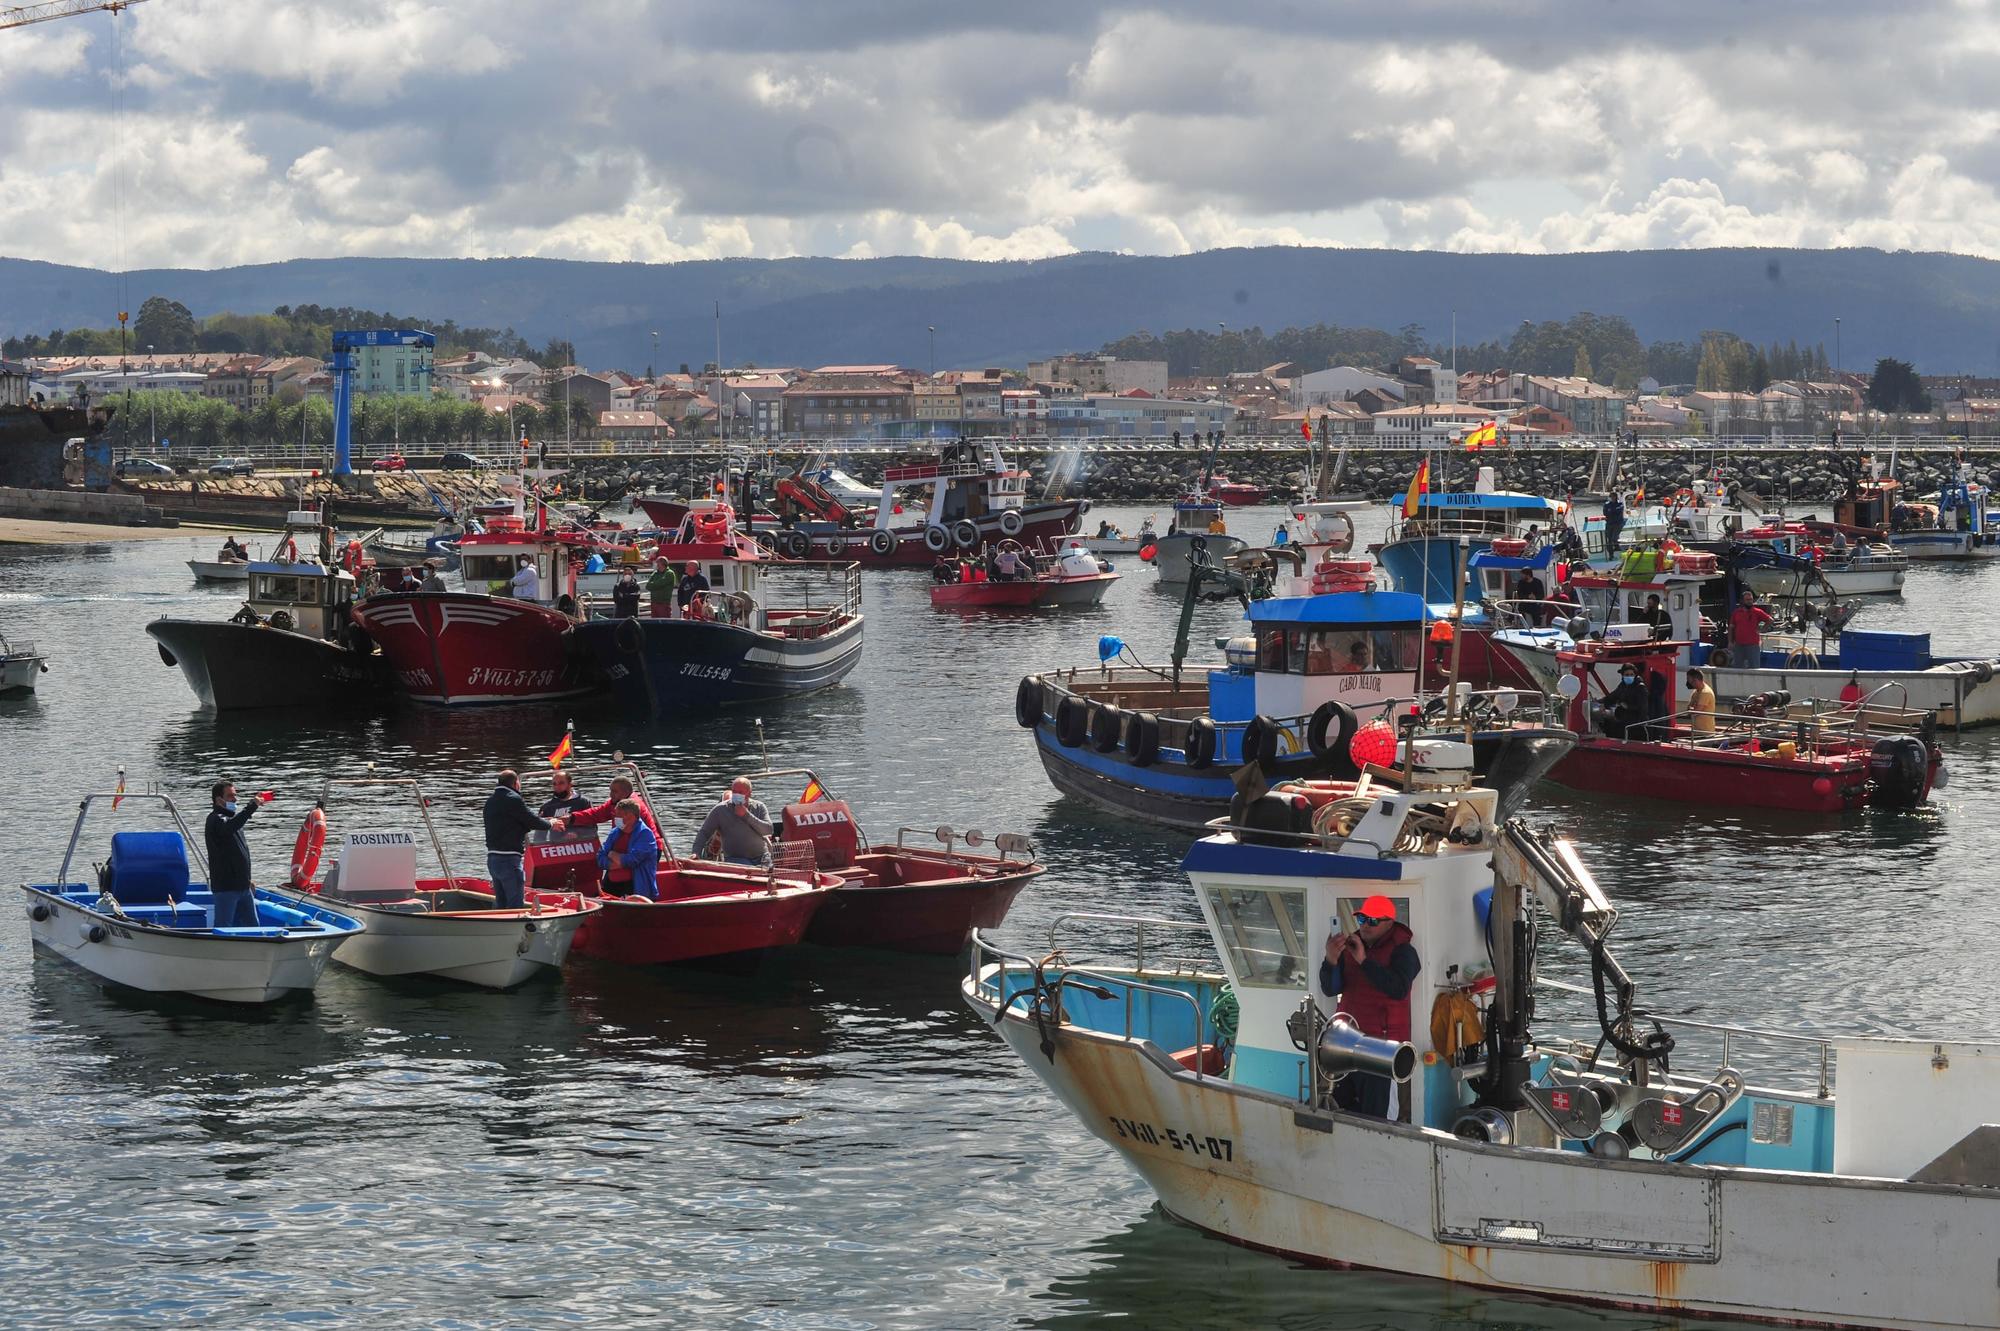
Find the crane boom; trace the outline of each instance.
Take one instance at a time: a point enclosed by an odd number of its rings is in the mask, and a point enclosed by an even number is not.
[[[0,9],[0,29],[15,27],[99,11],[116,13],[145,0],[49,0],[49,2]]]

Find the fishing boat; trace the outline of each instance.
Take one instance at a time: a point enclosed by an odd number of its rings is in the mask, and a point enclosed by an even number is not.
[[[1909,564],[1909,556],[1887,544],[1866,540],[1830,541],[1826,534],[1800,521],[1754,527],[1739,533],[1727,556],[1727,563],[1741,584],[1762,594],[1791,596],[1805,594],[1822,585],[1838,596],[1861,594],[1900,594]]]
[[[2000,657],[1945,656],[1932,653],[1930,632],[1862,630],[1844,626],[1830,643],[1824,634],[1816,642],[1801,635],[1765,635],[1755,662],[1744,661],[1741,648],[1732,647],[1707,652],[1705,669],[1719,700],[1734,700],[1781,691],[1798,701],[1835,702],[1850,684],[1866,696],[1881,693],[1901,707],[1937,714],[1940,724],[1956,729],[2000,723]]]
[[[575,581],[592,538],[586,533],[553,529],[547,522],[545,506],[536,502],[532,526],[518,511],[490,517],[481,531],[460,538],[463,591],[381,591],[356,603],[353,616],[379,646],[404,694],[419,702],[450,706],[554,700],[582,696],[599,683],[589,657],[574,650],[568,635],[579,609]],[[538,575],[533,598],[514,596],[510,583],[523,559],[530,562]]]
[[[251,559],[240,560],[231,558],[191,559],[185,562],[196,580],[207,583],[242,582],[249,580]]]
[[[1026,575],[1009,581],[987,576],[982,568],[975,577],[951,583],[934,584],[929,591],[932,606],[942,609],[1038,609],[1098,606],[1119,575],[1108,565],[1092,557],[1080,541],[1073,538],[1069,547],[1055,555],[1034,555],[1012,542],[1002,542],[998,551],[1013,551]]]
[[[1421,490],[1409,516],[1405,516],[1406,496],[1399,494],[1391,498],[1391,525],[1383,543],[1373,549],[1394,590],[1417,595],[1430,605],[1451,605],[1462,599],[1477,603],[1479,590],[1471,584],[1469,557],[1487,550],[1495,540],[1520,541],[1522,549],[1534,548],[1552,530],[1561,510],[1555,502],[1540,496],[1497,489],[1494,468],[1481,466],[1472,491],[1448,492]]]
[[[1350,570],[1347,581],[1290,579],[1277,596],[1248,603],[1248,633],[1228,641],[1222,664],[1185,669],[1114,663],[1125,646],[1114,637],[1101,644],[1097,667],[1068,667],[1023,678],[1016,692],[1015,720],[1032,734],[1045,771],[1058,790],[1108,810],[1172,827],[1197,828],[1228,811],[1240,788],[1242,769],[1254,764],[1268,777],[1357,775],[1374,751],[1385,762],[1390,753],[1354,747],[1365,723],[1392,752],[1400,736],[1391,729],[1415,704],[1430,720],[1471,736],[1474,765],[1516,805],[1575,739],[1537,703],[1508,690],[1423,699],[1419,679],[1424,667],[1425,605],[1412,594],[1360,589],[1367,574]]]
[[[944,824],[928,832],[899,827],[894,843],[869,843],[850,808],[816,772],[801,768],[762,771],[751,778],[761,790],[781,782],[802,782],[800,799],[783,807],[775,833],[774,861],[793,869],[816,870],[839,878],[841,886],[813,913],[804,941],[823,945],[951,955],[961,952],[975,928],[997,928],[1017,896],[1045,868],[1033,856],[1033,843],[1018,834],[1001,833],[991,838],[996,855],[981,851],[989,839],[977,830],[958,831]],[[926,838],[935,844],[913,843],[913,838]]]
[[[1690,550],[1721,553],[1734,541],[1739,532],[1762,525],[1767,519],[1750,493],[1721,481],[1719,471],[1668,493],[1665,497],[1648,504],[1639,491],[1624,500],[1626,516],[1620,535],[1620,547],[1671,540]],[[1580,527],[1589,560],[1599,565],[1615,564],[1620,553],[1604,549],[1604,520],[1600,514],[1582,516]]]
[[[1498,793],[1477,786],[1410,794],[1357,784],[1304,797],[1273,796],[1297,830],[1218,823],[1182,861],[1200,908],[1200,921],[1061,919],[1027,952],[977,937],[961,996],[1083,1126],[1145,1179],[1169,1215],[1211,1234],[1297,1262],[1379,1270],[1476,1290],[1641,1310],[1667,1318],[1724,1317],[1792,1325],[1964,1331],[1996,1322],[1993,1243],[2000,1229],[2000,1129],[1988,1125],[2000,1087],[2000,1055],[1991,1041],[1761,1032],[1705,1008],[1699,1021],[1645,1008],[1609,943],[1621,916],[1569,841],[1501,815]],[[1366,1031],[1314,982],[1327,944],[1369,906],[1392,915],[1419,959],[1406,1006],[1392,1000]],[[1561,1003],[1535,1000],[1560,979],[1559,959],[1575,958]],[[1771,1072],[1753,1085],[1734,1064],[1743,1055]],[[1342,1106],[1376,1102],[1387,1117]]]
[[[601,904],[578,894],[542,893],[524,907],[497,907],[490,880],[456,876],[429,812],[429,802],[414,778],[330,778],[299,831],[289,888],[276,890],[298,903],[329,905],[366,923],[366,933],[342,946],[336,957],[343,964],[376,976],[434,975],[500,991],[511,988],[540,973],[561,968],[578,928]],[[335,793],[368,792],[378,807],[385,797],[399,819],[414,811],[422,825],[422,838],[407,828],[341,831],[334,860],[322,877],[317,871],[328,833],[325,811]],[[418,853],[426,843],[438,872],[418,876]]]
[[[858,566],[781,561],[736,528],[735,513],[726,503],[697,503],[679,531],[662,536],[657,553],[676,565],[697,564],[710,585],[691,600],[683,616],[598,617],[576,624],[571,636],[628,714],[653,716],[693,708],[767,701],[802,695],[840,683],[859,660],[864,622]]]
[[[1681,704],[1682,666],[1676,643],[1649,642],[1586,641],[1560,653],[1562,695],[1570,700],[1566,721],[1578,743],[1549,770],[1548,779],[1565,787],[1599,794],[1736,807],[1838,814],[1868,805],[1906,809],[1924,803],[1942,772],[1942,753],[1931,739],[1935,715],[1892,707],[1879,697],[1846,705],[1792,704],[1783,692],[1749,698],[1738,708],[1709,718],[1713,729],[1697,732]],[[1613,708],[1618,671],[1635,669],[1647,704]]]
[[[1844,528],[1884,542],[1912,560],[1972,560],[2000,556],[2000,525],[1988,509],[1991,491],[1977,480],[1962,459],[1957,459],[1939,492],[1922,501],[1908,491],[1893,475],[1857,474],[1850,478],[1847,490],[1834,504],[1834,520]]]
[[[1666,617],[1666,639],[1677,645],[1680,667],[1704,663],[1715,620],[1727,618],[1726,579],[1719,578],[1716,557],[1709,552],[1686,552],[1666,559],[1646,558],[1627,560],[1628,570],[1571,572],[1565,585],[1574,600],[1559,601],[1545,597],[1523,601],[1498,588],[1488,597],[1494,649],[1510,658],[1538,692],[1553,693],[1565,671],[1558,656],[1594,635],[1619,640],[1650,640],[1655,628],[1645,617],[1650,601],[1656,597]]]
[[[35,691],[40,675],[47,672],[47,657],[39,651],[32,641],[10,640],[0,633],[0,697],[18,697],[31,694]]]
[[[1140,557],[1155,565],[1159,586],[1180,587],[1187,583],[1194,552],[1202,551],[1209,562],[1227,568],[1238,555],[1251,548],[1248,541],[1228,533],[1220,504],[1198,493],[1189,493],[1178,498],[1173,505],[1174,520],[1166,535],[1151,542],[1151,555],[1141,549]]]
[[[388,665],[354,619],[356,576],[332,560],[330,529],[320,512],[301,509],[287,514],[285,535],[270,559],[250,560],[246,601],[234,616],[221,621],[163,617],[146,625],[164,664],[179,667],[201,705],[221,711],[285,707],[380,706],[392,700],[394,682]]]
[[[105,793],[84,796],[54,883],[22,886],[34,943],[112,984],[151,993],[187,995],[236,1003],[264,1003],[293,992],[312,990],[336,948],[362,934],[365,927],[357,918],[318,904],[295,902],[271,889],[254,889],[258,923],[255,927],[214,927],[213,901],[206,882],[193,879],[189,855],[205,881],[208,870],[179,811],[166,795]],[[87,819],[100,801],[159,805],[171,829],[114,832],[94,884],[78,881],[70,872]]]

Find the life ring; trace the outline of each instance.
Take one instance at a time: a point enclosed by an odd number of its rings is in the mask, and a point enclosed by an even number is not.
[[[1259,713],[1253,717],[1243,730],[1241,742],[1242,760],[1248,762],[1270,763],[1277,757],[1280,727],[1274,719]]]
[[[769,552],[776,553],[778,544],[776,534],[768,530],[756,533],[755,541],[764,549]]]
[[[287,563],[299,563],[299,557],[295,539],[288,536],[279,546],[276,552],[277,557]]]
[[[1311,752],[1320,759],[1346,755],[1353,737],[1358,728],[1358,718],[1351,708],[1339,702],[1330,701],[1323,703],[1313,714],[1307,726],[1307,743]]]
[[[998,519],[998,528],[1003,535],[1009,537],[1018,537],[1026,524],[1018,510],[1009,509],[1002,512]]]
[[[1087,738],[1089,721],[1085,703],[1074,695],[1065,695],[1057,704],[1054,716],[1056,738],[1064,747],[1075,748]]]
[[[311,882],[318,868],[326,836],[326,819],[322,808],[316,804],[305,816],[295,841],[291,865],[291,886],[295,889],[306,889]]]
[[[782,551],[789,557],[795,559],[804,559],[810,554],[811,544],[810,538],[803,532],[794,530],[784,534],[781,540]]]
[[[1183,749],[1189,768],[1205,769],[1213,765],[1216,752],[1216,731],[1213,721],[1207,717],[1199,717],[1189,723]]]
[[[950,547],[951,537],[944,527],[934,524],[926,528],[923,539],[927,550],[934,554],[942,554]]]
[[[1027,675],[1018,684],[1015,705],[1015,714],[1018,724],[1025,728],[1033,728],[1039,725],[1043,717],[1043,682],[1038,675]]]
[[[1159,749],[1159,723],[1156,713],[1139,711],[1130,714],[1125,730],[1124,751],[1134,766],[1147,767],[1157,760]]]
[[[1707,663],[1710,668],[1727,668],[1733,663],[1730,649],[1718,647],[1712,649],[1707,659]]]
[[[961,519],[953,525],[951,533],[957,545],[962,549],[971,549],[980,543],[980,533],[976,524],[969,519]]]
[[[1100,753],[1109,753],[1119,748],[1123,737],[1125,715],[1121,709],[1108,705],[1100,705],[1092,716],[1090,723],[1090,736],[1092,747]]]
[[[642,652],[644,643],[643,632],[634,618],[622,618],[617,621],[617,626],[614,633],[616,643],[620,650],[629,655],[638,655]]]
[[[726,539],[729,529],[729,520],[717,513],[711,512],[696,518],[696,533],[698,540],[715,541]]]
[[[894,554],[899,543],[896,534],[886,529],[878,529],[868,537],[869,548],[878,556],[886,558]]]

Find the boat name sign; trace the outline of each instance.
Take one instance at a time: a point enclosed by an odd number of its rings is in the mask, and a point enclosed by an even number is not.
[[[1163,1129],[1147,1123],[1111,1115],[1109,1120],[1119,1138],[1156,1146],[1167,1146],[1179,1151],[1226,1162],[1233,1161],[1233,1139],[1184,1133],[1169,1128]]]

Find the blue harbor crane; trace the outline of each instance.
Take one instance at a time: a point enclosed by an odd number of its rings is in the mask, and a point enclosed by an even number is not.
[[[357,348],[388,346],[420,347],[434,350],[437,341],[432,333],[418,330],[401,329],[397,330],[335,330],[332,335],[332,357],[328,363],[333,379],[333,400],[335,457],[332,471],[335,476],[351,475],[351,409],[354,377],[357,367],[353,353]]]

